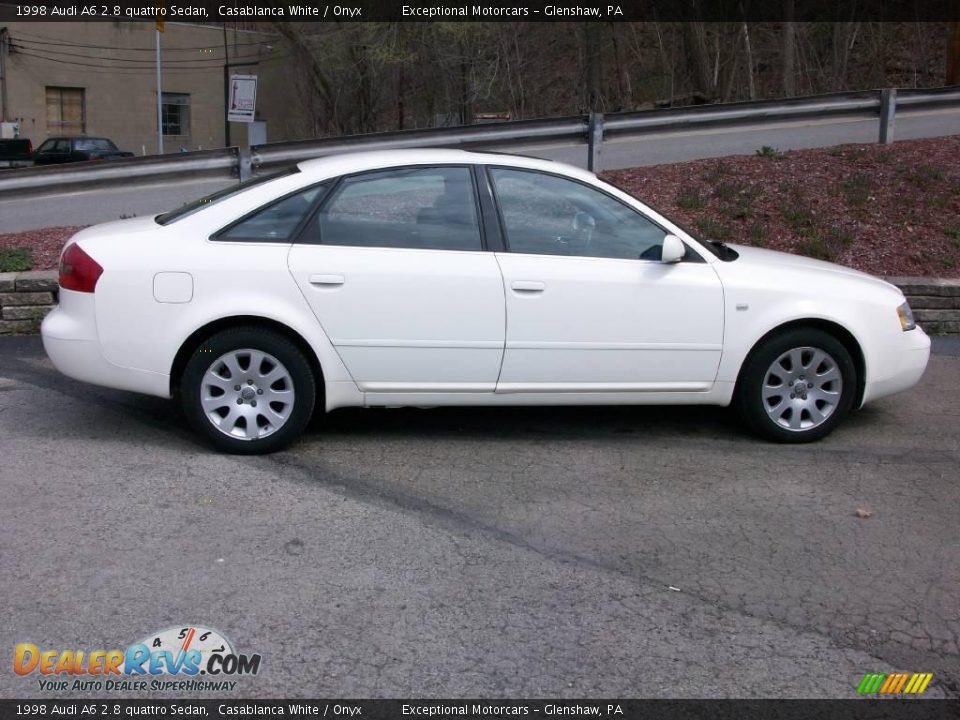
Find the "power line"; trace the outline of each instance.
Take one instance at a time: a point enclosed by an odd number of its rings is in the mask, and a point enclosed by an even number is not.
[[[91,69],[83,71],[130,75],[141,74],[153,74],[155,68],[125,67],[86,63],[76,61],[60,59],[25,50],[19,49],[16,54],[69,66],[80,66]],[[195,74],[201,72],[207,72],[222,71],[222,64],[217,66],[180,66],[169,69],[168,73]],[[273,57],[259,62],[262,63],[288,58],[285,57]]]
[[[145,63],[155,65],[155,59],[146,59],[93,56],[86,54],[74,53],[58,50],[49,50],[43,47],[35,47],[31,44],[25,46],[21,43],[33,43],[28,40],[18,39],[10,44],[11,48],[18,51],[23,49],[41,52],[46,52],[52,55],[68,57],[77,57],[82,59],[112,61],[124,63]],[[202,57],[187,59],[164,59],[164,64],[171,63],[214,63],[221,67],[224,62],[224,57]],[[261,55],[251,55],[238,58],[238,60],[261,60]]]
[[[155,52],[155,47],[129,47],[111,46],[69,42],[34,34],[17,29],[16,34],[30,39],[34,42],[39,41],[51,45],[107,50],[115,50],[141,52]],[[219,46],[216,42],[209,45],[179,48],[166,48],[164,52],[173,51],[187,51],[208,49]],[[265,40],[235,43],[230,47],[242,47],[246,46],[270,44],[271,40]],[[281,41],[281,37],[277,36],[273,42]]]

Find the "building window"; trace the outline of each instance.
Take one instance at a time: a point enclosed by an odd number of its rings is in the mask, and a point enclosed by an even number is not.
[[[80,135],[85,133],[85,101],[83,88],[52,87],[48,86],[46,90],[47,126],[49,135]]]
[[[190,136],[189,94],[169,93],[162,93],[162,123],[164,136]]]

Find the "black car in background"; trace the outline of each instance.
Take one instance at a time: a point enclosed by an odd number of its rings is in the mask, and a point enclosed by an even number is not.
[[[7,139],[0,139],[0,168],[13,168],[29,166],[33,164],[33,150],[31,140],[24,138],[9,138]]]
[[[49,138],[40,145],[34,154],[33,160],[35,165],[44,165],[77,162],[95,160],[106,160],[130,157],[135,157],[132,152],[120,151],[113,142],[106,138],[81,136],[63,136]]]

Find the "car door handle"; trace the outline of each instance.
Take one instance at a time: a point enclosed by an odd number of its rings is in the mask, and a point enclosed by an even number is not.
[[[345,280],[344,276],[340,274],[314,274],[309,276],[309,282],[311,285],[322,286],[339,286],[344,284]]]
[[[510,286],[514,291],[524,293],[539,293],[545,291],[545,283],[538,281],[513,281]]]

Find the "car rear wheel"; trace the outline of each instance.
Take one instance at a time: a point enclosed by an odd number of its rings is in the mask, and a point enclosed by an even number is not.
[[[833,336],[820,330],[810,328],[792,330],[770,338],[747,359],[738,384],[737,402],[740,413],[747,425],[757,433],[771,440],[790,443],[810,442],[824,437],[833,431],[852,406],[857,382],[855,365],[847,348]]]
[[[197,348],[188,362],[182,376],[180,399],[190,424],[220,449],[236,454],[257,454],[273,452],[286,446],[301,434],[311,417],[315,402],[316,382],[309,364],[300,349],[282,335],[268,330],[248,328],[238,328],[217,333]]]

